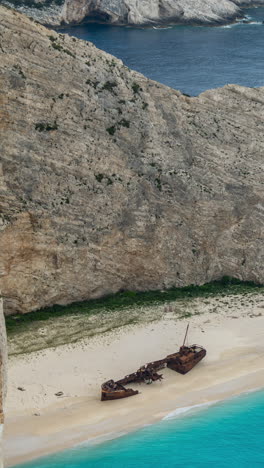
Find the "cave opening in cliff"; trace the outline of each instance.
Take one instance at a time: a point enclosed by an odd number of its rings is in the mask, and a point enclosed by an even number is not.
[[[111,22],[111,17],[108,13],[99,11],[97,10],[93,10],[86,16],[82,22],[83,23],[91,22],[94,23],[107,23]]]

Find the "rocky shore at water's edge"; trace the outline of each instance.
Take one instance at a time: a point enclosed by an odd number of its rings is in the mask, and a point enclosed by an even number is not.
[[[198,2],[194,0],[150,0],[147,2],[138,2],[135,0],[129,0],[129,2],[122,0],[7,0],[0,0],[0,4],[8,5],[27,15],[42,24],[49,26],[57,27],[65,25],[73,25],[91,22],[124,26],[130,26],[147,27],[182,24],[191,25],[202,25],[215,26],[234,22],[244,17],[242,8],[249,7],[260,6],[264,5],[264,0],[253,1],[251,0],[209,0],[202,2]]]

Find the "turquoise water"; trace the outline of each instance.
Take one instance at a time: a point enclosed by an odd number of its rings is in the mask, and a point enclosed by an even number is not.
[[[124,468],[163,468],[167,467],[204,468],[251,468],[264,467],[264,392],[262,391],[238,397],[223,403],[219,403],[206,409],[201,409],[191,413],[184,417],[162,421],[155,425],[146,427],[132,434],[92,447],[84,446],[27,464],[19,465],[19,468],[111,468],[115,467]]]
[[[252,87],[264,86],[263,61],[264,29],[264,8],[246,9],[246,13],[255,24],[238,24],[221,27],[201,27],[179,26],[166,29],[143,29],[115,27],[91,24],[65,28],[66,32],[79,38],[91,41],[98,47],[122,59],[126,65],[142,73],[148,77],[191,95],[196,95],[207,89],[219,87],[229,83],[234,83]]]

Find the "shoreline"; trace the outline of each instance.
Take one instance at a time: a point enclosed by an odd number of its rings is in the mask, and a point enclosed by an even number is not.
[[[186,418],[191,413],[201,410],[205,410],[212,406],[226,402],[238,397],[251,393],[257,393],[264,390],[263,379],[264,375],[264,371],[246,375],[231,382],[228,382],[229,385],[234,386],[232,392],[225,389],[225,385],[208,388],[208,395],[205,391],[201,400],[190,400],[189,406],[180,406],[168,412],[161,412],[157,415],[153,415],[152,418],[146,420],[139,423],[134,423],[125,427],[121,427],[117,426],[114,431],[109,431],[99,435],[93,435],[88,439],[84,432],[85,428],[81,425],[82,433],[76,437],[71,436],[67,431],[61,432],[54,445],[49,441],[49,447],[46,447],[46,441],[42,440],[36,450],[29,454],[21,454],[17,457],[7,459],[5,467],[14,468],[19,464],[34,461],[69,450],[84,447],[91,447],[102,444],[108,441],[114,440],[140,430],[147,426],[157,424],[167,420]],[[32,442],[32,438],[26,437],[19,441],[25,443],[27,448]],[[255,378],[253,386],[249,385],[247,382],[249,376]],[[220,398],[216,399],[212,398],[211,392],[216,392]],[[187,399],[183,404],[189,404]]]
[[[150,29],[161,29],[178,26],[205,27],[218,27],[238,23],[246,17],[243,13],[241,16],[220,21],[212,22],[192,21],[180,22],[176,21],[166,22],[157,22],[142,24],[136,24],[114,23],[109,23],[97,21],[89,20],[78,23],[69,24],[65,24],[57,26],[53,26],[48,24],[44,24],[45,27],[55,29],[53,30],[60,31],[73,27],[85,26],[90,24],[95,25],[102,25],[112,27],[126,28],[143,29],[145,30]],[[260,7],[260,5],[257,7],[256,8]],[[243,8],[247,9],[248,7]]]
[[[56,26],[51,25],[47,24],[43,24],[46,28],[51,28],[57,31],[62,31],[69,28],[74,27],[85,26],[90,24],[95,25],[102,25],[112,27],[127,28],[144,29],[161,29],[178,26],[205,27],[218,27],[238,23],[247,17],[243,13],[235,17],[223,19],[222,21],[208,22],[198,21],[187,21],[183,22],[175,21],[162,22],[164,21],[147,23],[143,24],[110,23],[102,22],[88,19],[79,23],[73,23],[63,24]],[[251,7],[247,6],[241,7],[242,10],[263,7],[263,4],[259,4],[258,6],[253,6]]]
[[[87,19],[78,23],[57,24],[45,22],[40,22],[44,26],[54,30],[63,32],[63,30],[72,27],[76,27],[90,24],[110,26],[114,27],[142,29],[163,28],[178,26],[207,27],[216,27],[235,24],[246,18],[243,10],[256,8],[260,8],[264,6],[262,2],[257,2],[251,5],[240,5],[241,14],[234,16],[223,18],[222,20],[209,22],[199,20],[179,21],[179,17],[175,20],[163,21],[163,20],[144,23],[140,24],[116,23],[98,21],[87,18]],[[18,11],[32,17],[32,10],[27,11],[27,7],[22,6],[16,10]],[[33,20],[39,22],[40,17],[37,15]],[[16,9],[12,3],[6,3],[15,9]],[[37,9],[36,13],[39,14],[42,10]],[[44,13],[45,15],[45,9],[43,9]]]
[[[84,339],[77,343],[26,355],[12,357],[9,364],[9,387],[5,436],[6,466],[10,466],[67,449],[80,444],[88,445],[102,442],[136,430],[145,425],[157,422],[178,411],[181,418],[186,408],[228,399],[239,394],[262,388],[264,375],[264,348],[261,331],[264,325],[264,298],[262,293],[254,296],[224,297],[220,312],[203,312],[205,306],[201,299],[194,301],[201,307],[201,314],[194,315],[191,319],[189,343],[201,343],[207,350],[207,356],[189,373],[183,376],[168,369],[163,370],[164,381],[150,385],[130,385],[141,393],[128,399],[100,402],[100,384],[109,378],[117,379],[136,369],[142,364],[162,357],[178,348],[181,343],[187,320],[179,320],[171,312],[156,322],[126,326],[103,336]],[[61,398],[54,395],[59,391],[65,392]],[[18,386],[24,387],[25,391],[16,390]]]
[[[15,462],[9,461],[7,460],[5,467],[14,468],[19,464],[40,460],[49,456],[55,455],[68,450],[72,450],[84,447],[91,447],[105,443],[109,441],[117,439],[142,429],[146,426],[154,425],[166,421],[184,418],[197,411],[202,411],[207,409],[212,406],[226,402],[238,397],[252,393],[257,393],[260,391],[264,391],[263,380],[264,373],[260,373],[259,378],[262,382],[262,386],[254,387],[246,386],[242,389],[240,385],[236,392],[226,393],[224,397],[217,400],[209,400],[202,403],[195,403],[190,406],[181,406],[164,415],[163,417],[153,417],[153,420],[149,420],[144,423],[132,425],[113,432],[107,432],[102,435],[91,437],[90,439],[84,438],[84,434],[74,441],[73,439],[62,442],[63,435],[62,433],[60,439],[56,441],[56,447],[49,446],[49,448],[39,447],[36,452],[31,455],[21,455],[17,458],[15,456]],[[30,444],[31,440],[25,438],[25,443]],[[246,380],[248,376],[243,377]]]
[[[73,28],[81,26],[85,26],[90,24],[95,25],[101,25],[113,27],[127,28],[144,29],[160,29],[173,27],[178,26],[205,27],[218,27],[230,25],[242,22],[243,19],[246,19],[246,16],[243,12],[243,10],[259,8],[264,7],[264,3],[258,3],[258,2],[251,5],[241,5],[240,8],[242,12],[241,14],[234,17],[227,18],[220,21],[211,22],[193,21],[189,21],[183,22],[175,21],[162,22],[164,21],[142,24],[111,23],[97,21],[88,19],[79,23],[72,23],[56,25],[48,24],[43,24],[45,27],[50,28],[63,33],[63,30],[67,29],[72,27]]]

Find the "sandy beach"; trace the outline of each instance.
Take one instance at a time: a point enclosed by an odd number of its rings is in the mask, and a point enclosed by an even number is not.
[[[195,299],[189,302],[189,307],[198,311],[191,318],[179,319],[173,312],[173,307],[164,308],[164,315],[153,322],[124,326],[113,331],[81,340],[74,344],[61,346],[18,356],[11,356],[9,363],[9,385],[6,409],[5,448],[6,465],[10,466],[81,443],[94,443],[115,437],[162,419],[183,413],[187,407],[215,402],[264,386],[264,294],[247,295],[222,297],[219,304],[219,299]],[[183,376],[168,369],[163,370],[164,381],[150,385],[130,385],[141,393],[125,400],[100,402],[100,384],[111,377],[116,380],[133,371],[146,362],[162,358],[178,349],[182,342],[186,325],[190,321],[189,344],[198,343],[207,349],[207,357],[188,374]],[[56,392],[63,392],[63,396],[56,396]],[[217,300],[218,306],[217,311],[215,305]]]

